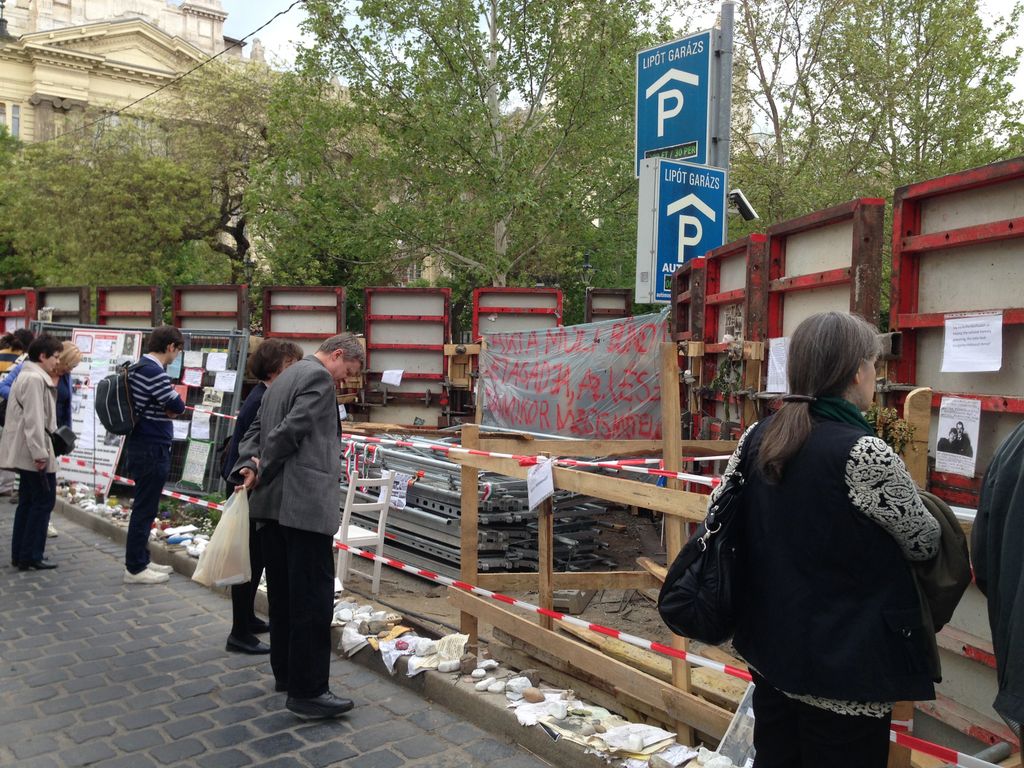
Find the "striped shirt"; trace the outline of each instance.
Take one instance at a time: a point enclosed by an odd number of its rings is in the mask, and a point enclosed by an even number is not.
[[[138,419],[129,437],[132,443],[164,444],[169,445],[173,438],[173,429],[171,421],[166,412],[183,413],[185,405],[173,388],[163,365],[150,355],[146,355],[141,358],[139,367],[130,371],[129,379],[135,411]]]

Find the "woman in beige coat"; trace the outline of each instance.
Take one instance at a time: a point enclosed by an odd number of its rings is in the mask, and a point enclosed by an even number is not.
[[[18,471],[20,488],[12,535],[12,564],[22,570],[41,570],[55,568],[55,564],[43,559],[50,513],[55,503],[56,481],[56,462],[50,436],[56,429],[56,385],[52,375],[62,350],[61,340],[43,334],[32,342],[28,350],[28,358],[12,388],[8,404],[6,425],[0,438],[0,467]]]

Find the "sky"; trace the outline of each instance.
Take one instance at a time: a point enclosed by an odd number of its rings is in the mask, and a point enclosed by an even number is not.
[[[280,11],[288,7],[292,0],[222,0],[222,5],[228,17],[225,23],[225,34],[230,37],[240,39],[259,27]],[[303,4],[299,4],[285,15],[277,19],[256,35],[264,45],[268,62],[274,63],[278,60],[290,65],[294,61],[296,42],[301,39],[300,25],[306,15]],[[252,49],[251,38],[245,48],[246,53]]]
[[[265,46],[268,62],[289,65],[294,61],[296,42],[302,38],[299,27],[305,16],[304,6],[299,4],[285,15],[277,19],[257,35]],[[241,38],[260,26],[277,13],[290,5],[292,0],[222,0],[223,9],[229,14],[225,24],[225,33],[230,37]],[[989,25],[996,16],[1008,13],[1013,0],[978,0],[983,19]],[[1015,78],[1015,98],[1024,100],[1024,67],[1020,67]],[[1024,47],[1024,29],[1019,29],[1010,44]],[[251,50],[251,39],[245,50]]]

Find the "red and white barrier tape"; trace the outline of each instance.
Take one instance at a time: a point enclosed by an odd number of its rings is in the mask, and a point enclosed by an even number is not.
[[[515,460],[522,465],[536,464],[539,457],[469,449],[459,446],[419,442],[410,440],[388,439],[344,433],[342,437],[342,441],[380,445],[388,445],[423,449],[445,454],[463,454],[494,458]],[[556,458],[555,464],[567,466],[592,466],[674,479],[714,487],[721,482],[720,478],[689,473],[675,472],[659,469],[652,469],[635,465],[633,459],[622,462],[588,462],[579,460]],[[728,459],[728,455],[705,457],[684,457],[680,461],[689,462]],[[652,460],[653,463],[661,460]]]
[[[94,466],[84,461],[64,456],[58,458],[59,462],[88,470],[99,476],[110,478],[119,483],[130,486],[135,486],[135,480],[97,469]],[[224,506],[207,500],[168,490],[163,488],[162,495],[210,509],[223,510]]]
[[[232,420],[237,420],[238,416],[224,413],[220,413],[203,407],[189,406],[185,405],[185,410],[207,412],[213,417],[214,417]]]
[[[623,641],[633,646],[685,661],[696,666],[706,667],[745,681],[751,682],[751,673],[737,667],[719,662],[617,630],[584,621],[575,617],[543,608],[515,598],[488,590],[386,557],[374,554],[336,541],[334,547],[371,561],[379,561],[391,567],[440,584],[484,597]],[[1000,768],[997,765],[915,737],[905,732],[908,728],[907,721],[894,721],[890,736],[890,740],[902,746],[946,761],[960,768]]]
[[[890,730],[890,741],[907,748],[937,758],[960,768],[999,768],[998,765],[946,747],[926,741],[912,735]]]
[[[751,680],[750,673],[739,668],[689,653],[624,632],[584,621],[569,615],[547,609],[498,593],[478,587],[459,580],[452,579],[428,570],[415,567],[394,559],[382,556],[336,541],[336,548],[372,561],[378,561],[391,567],[423,578],[545,616],[617,639],[635,646],[683,660],[695,665],[709,668],[747,681]]]

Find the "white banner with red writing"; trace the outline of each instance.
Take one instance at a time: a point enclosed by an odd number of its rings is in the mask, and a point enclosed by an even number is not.
[[[585,439],[660,439],[659,343],[669,340],[668,311],[657,314],[524,332],[485,334],[486,343],[480,355],[480,377],[483,399],[482,424]]]

